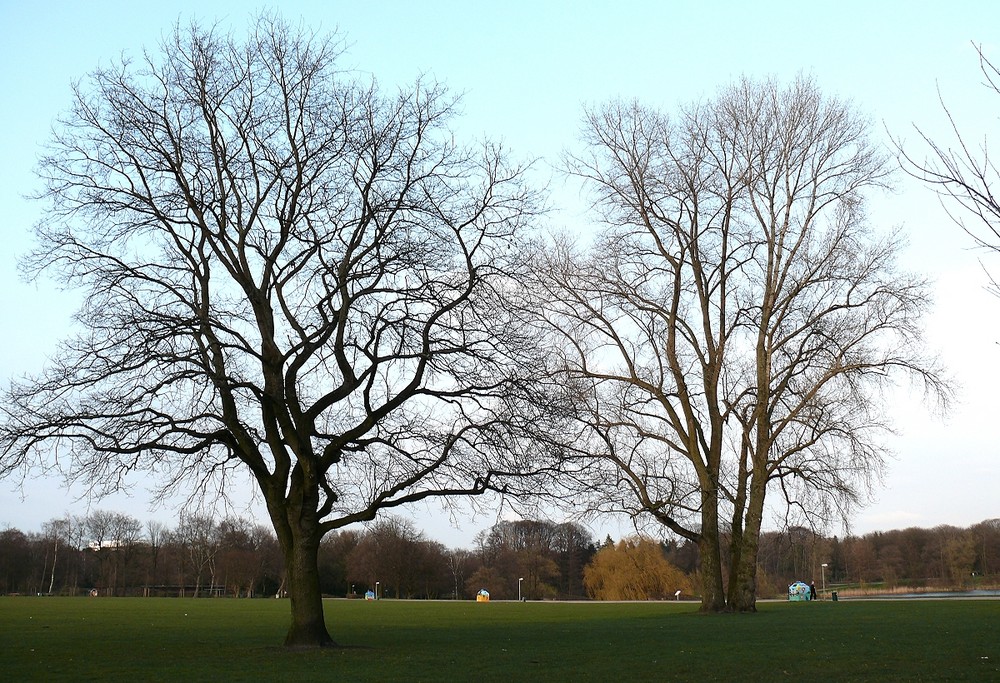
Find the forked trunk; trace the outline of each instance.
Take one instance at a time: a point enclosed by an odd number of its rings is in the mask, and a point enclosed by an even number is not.
[[[726,603],[722,574],[720,541],[718,519],[717,497],[712,492],[702,492],[702,528],[699,543],[702,601],[699,611],[711,613],[725,611]]]
[[[764,477],[755,473],[752,480],[745,525],[738,539],[739,547],[733,549],[734,564],[732,568],[729,590],[729,610],[736,612],[756,612],[756,595],[757,585],[756,580],[759,543],[763,514],[763,508],[765,489]]]
[[[729,595],[729,609],[734,612],[756,612],[756,574],[757,544],[758,534],[744,534],[742,546],[739,558],[732,570],[733,577],[730,582]]]

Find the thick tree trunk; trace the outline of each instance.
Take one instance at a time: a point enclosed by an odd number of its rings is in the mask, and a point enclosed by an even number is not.
[[[756,583],[757,563],[766,483],[762,483],[764,476],[755,474],[751,481],[751,487],[744,527],[739,542],[739,547],[733,550],[734,563],[731,569],[731,578],[729,588],[729,610],[736,612],[756,612]]]
[[[720,540],[718,520],[718,505],[717,494],[710,491],[702,491],[702,528],[699,542],[702,601],[700,611],[711,613],[725,611],[726,601],[723,583]]]
[[[291,608],[292,621],[284,643],[286,647],[303,648],[336,647],[336,644],[326,629],[318,568],[319,533],[313,533],[305,537],[298,535],[293,536],[289,547],[285,549],[286,570]]]

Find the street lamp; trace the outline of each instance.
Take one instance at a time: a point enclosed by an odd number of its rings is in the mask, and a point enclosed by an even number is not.
[[[352,598],[353,596],[355,591],[354,588],[355,587],[353,583],[352,582],[350,591]]]
[[[380,582],[376,581],[375,586],[375,600],[379,600],[379,588]]]
[[[522,601],[521,585],[524,579],[525,578],[521,577],[518,580],[518,602]]]
[[[825,574],[825,569],[829,566],[828,563],[821,563],[822,582],[823,592],[826,593]]]

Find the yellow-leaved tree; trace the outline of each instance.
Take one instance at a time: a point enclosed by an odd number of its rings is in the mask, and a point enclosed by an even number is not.
[[[584,583],[589,595],[596,600],[648,600],[672,597],[679,589],[683,593],[691,593],[691,579],[667,560],[661,546],[648,538],[632,537],[621,541],[616,545],[607,545],[598,552],[584,571]]]

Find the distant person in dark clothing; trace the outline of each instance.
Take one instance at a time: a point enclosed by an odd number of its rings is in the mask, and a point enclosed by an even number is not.
[[[816,600],[817,598],[817,592],[814,581],[810,583],[810,600]]]

